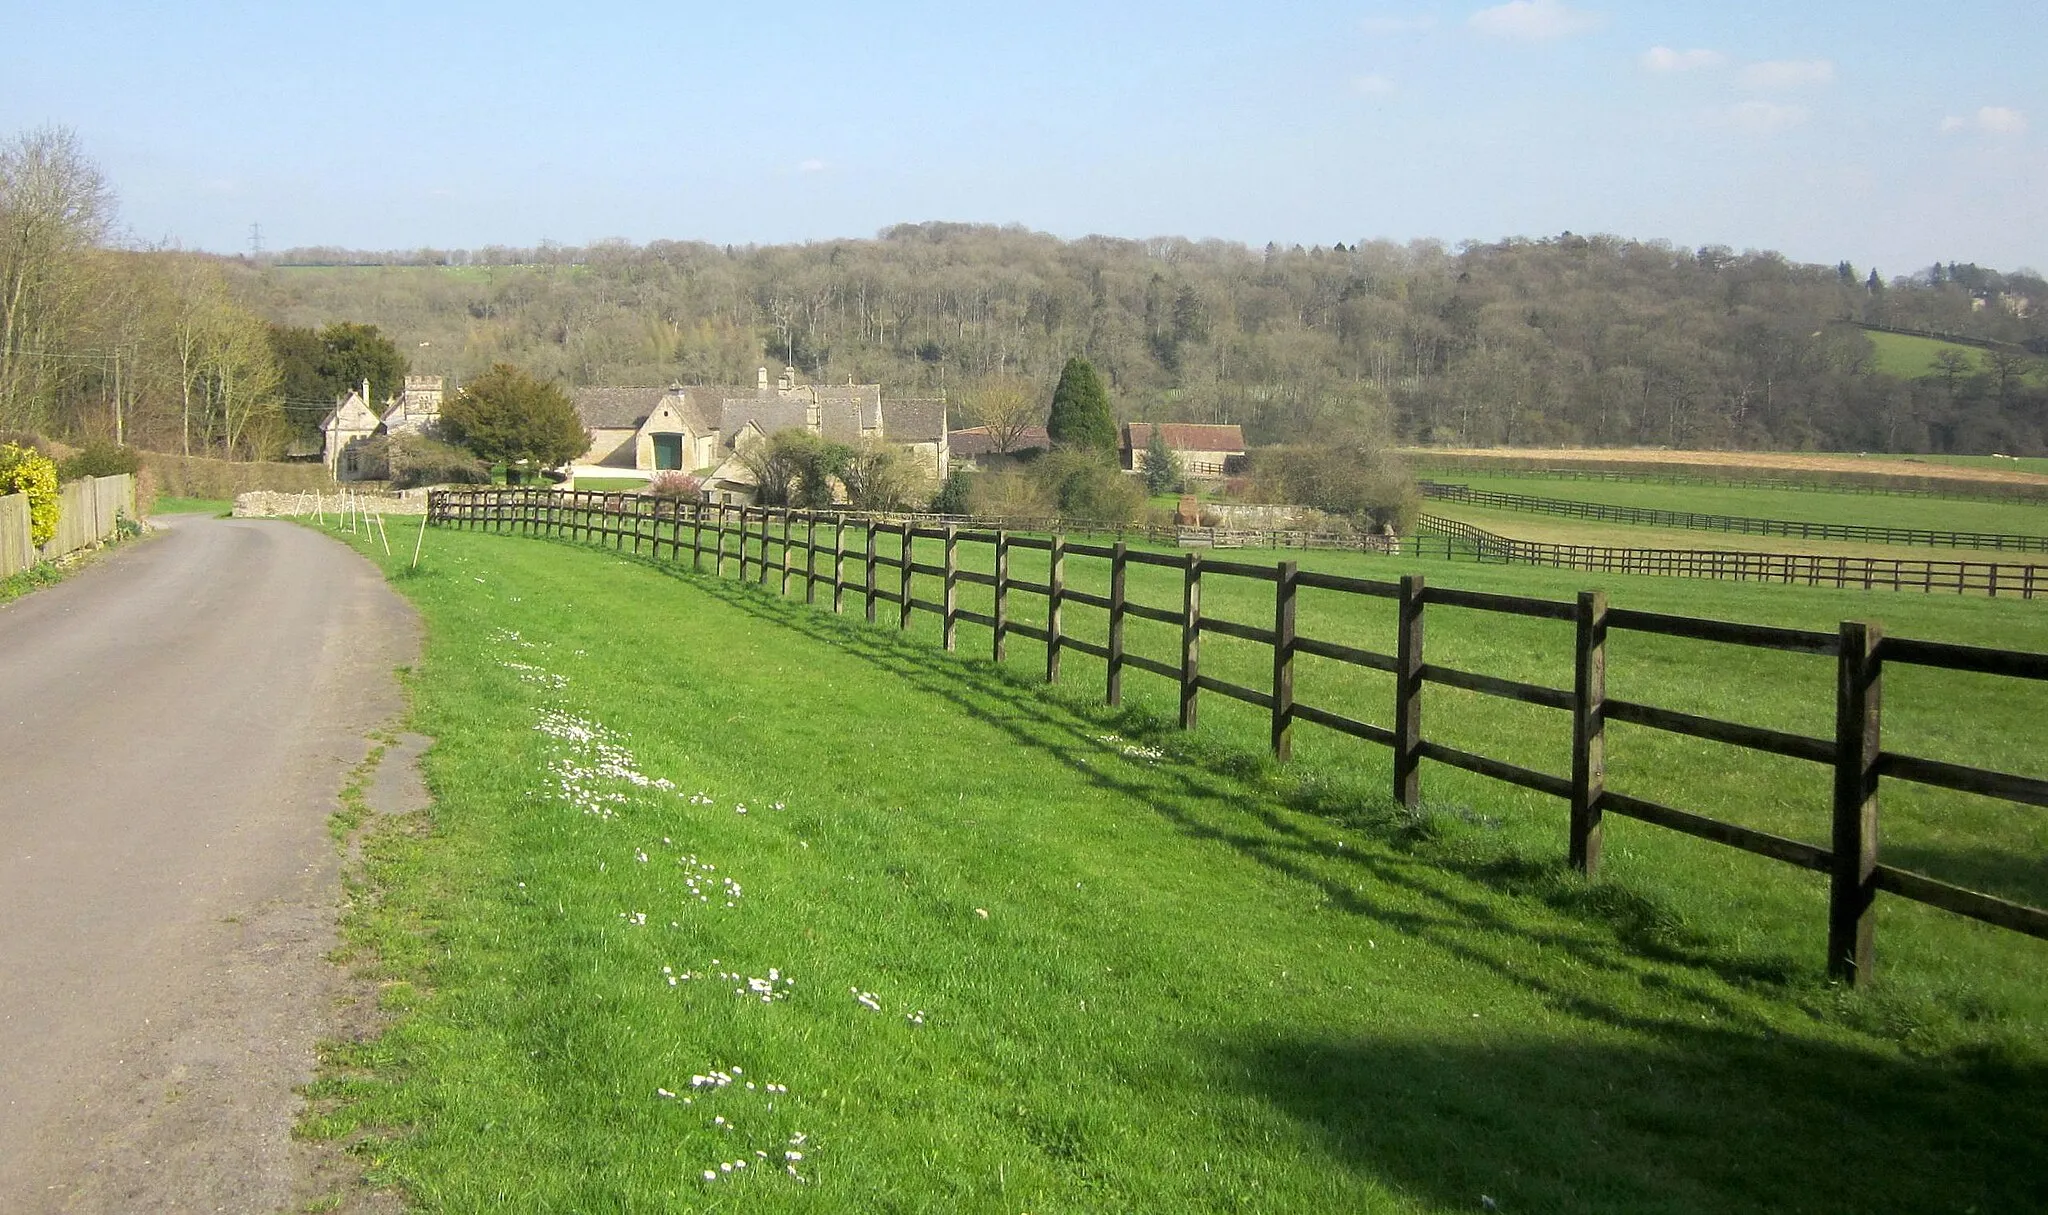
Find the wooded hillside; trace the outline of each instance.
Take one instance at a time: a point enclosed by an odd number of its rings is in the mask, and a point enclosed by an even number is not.
[[[1575,235],[1448,248],[1436,241],[1255,249],[1217,241],[1058,239],[1023,229],[935,223],[896,226],[874,239],[742,248],[675,242],[386,255],[303,249],[280,260],[333,264],[244,268],[236,293],[272,319],[308,326],[343,318],[376,323],[413,353],[414,368],[462,377],[507,359],[574,383],[750,382],[758,364],[786,362],[818,381],[881,381],[895,390],[951,394],[991,375],[1022,375],[1049,388],[1068,356],[1083,354],[1104,372],[1121,417],[1241,422],[1254,442],[1282,441],[1344,423],[1394,426],[1404,439],[1471,444],[1659,444],[1668,446],[2032,452],[2043,450],[2048,383],[2019,344],[2048,351],[2048,283],[1955,264],[1889,280],[1849,265],[1797,265],[1778,255]],[[1907,377],[1881,363],[1860,324],[1948,334],[1999,346]]]

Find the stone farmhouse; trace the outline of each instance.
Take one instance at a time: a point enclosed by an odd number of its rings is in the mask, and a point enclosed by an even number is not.
[[[384,475],[381,467],[375,468],[361,456],[361,442],[380,434],[392,435],[409,434],[431,436],[438,425],[446,380],[439,376],[407,375],[401,395],[387,399],[382,415],[370,409],[368,380],[342,398],[321,424],[323,463],[338,481],[369,479]]]
[[[1220,477],[1237,470],[1244,460],[1246,449],[1240,426],[1233,424],[1169,423],[1157,423],[1167,449],[1179,457],[1183,471],[1192,476]],[[1120,452],[1122,468],[1136,472],[1143,471],[1155,424],[1127,423],[1120,427]]]
[[[876,441],[906,448],[941,481],[951,463],[944,399],[883,398],[880,384],[810,385],[797,383],[793,369],[786,369],[773,385],[762,367],[753,390],[673,384],[666,389],[639,387],[596,387],[575,390],[572,400],[592,439],[591,448],[572,465],[573,474],[586,477],[648,477],[671,470],[696,474],[713,501],[748,504],[755,493],[752,475],[738,457],[746,448],[780,431],[798,429],[850,446]]]

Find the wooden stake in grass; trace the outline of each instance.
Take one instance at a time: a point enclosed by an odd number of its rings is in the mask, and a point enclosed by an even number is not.
[[[382,512],[377,512],[373,515],[385,553],[388,558],[391,554],[388,538],[388,532],[385,527]]]
[[[416,570],[419,561],[428,519],[427,514],[423,513],[414,553],[408,569]]]

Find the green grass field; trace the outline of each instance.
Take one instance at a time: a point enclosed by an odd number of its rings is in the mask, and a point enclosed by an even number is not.
[[[1456,471],[1422,474],[1428,479],[1502,493],[1639,508],[1814,522],[1920,529],[2048,536],[2048,503],[1927,498],[1790,489],[1754,489],[1700,485],[1673,485],[1527,477],[1493,477]],[[1425,499],[1425,509],[1437,514],[1452,503]],[[1700,547],[1698,540],[1662,547]],[[1673,530],[1673,534],[1707,535]]]
[[[1805,875],[1624,823],[1610,828],[1610,877],[1589,886],[1561,872],[1562,809],[1431,766],[1424,815],[1393,810],[1378,750],[1304,729],[1286,772],[1256,758],[1264,717],[1208,696],[1195,735],[1161,729],[1165,684],[1134,673],[1125,714],[1098,710],[1100,665],[1073,655],[1057,695],[1034,686],[1039,648],[1018,639],[1007,667],[937,653],[926,617],[905,637],[725,581],[564,544],[434,530],[418,575],[393,577],[427,619],[427,651],[411,682],[435,809],[376,831],[349,918],[349,942],[400,1019],[380,1041],[331,1049],[307,1134],[365,1131],[374,1173],[428,1210],[1423,1211],[2020,1210],[2048,1203],[2048,1080],[2039,943],[1895,905],[1880,923],[1881,984],[1850,994],[1818,978],[1819,885]],[[1821,665],[1634,636],[1615,643],[1614,693],[1791,728],[1823,729],[1830,681]],[[1815,625],[1883,609],[1895,631],[2008,645],[2039,636],[2033,605],[1610,579],[1617,604]],[[1610,772],[1617,787],[1825,833],[1825,794],[1709,744],[1667,746],[1615,731]],[[2040,771],[2039,705],[1985,681],[1959,715],[1956,687],[1899,679],[1887,698],[1891,744]],[[1920,820],[1905,797],[1886,802],[1888,845],[1980,865],[2009,889],[2040,893],[2041,816],[2007,806]],[[1556,625],[1433,609],[1431,661],[1556,683]],[[1544,711],[1432,688],[1429,734],[1554,769],[1558,732]],[[1561,596],[1578,583],[1554,573],[1313,554],[1304,564]],[[1303,591],[1303,632],[1378,647],[1392,638],[1384,607]],[[1303,663],[1301,698],[1379,721],[1377,674]],[[1271,588],[1210,580],[1209,613],[1259,623]],[[1204,671],[1258,683],[1253,646],[1205,641]],[[1177,574],[1145,571],[1132,597],[1174,603]],[[1166,627],[1132,622],[1132,649],[1167,658]],[[1073,584],[1099,590],[1094,563],[1069,559]],[[1096,612],[1070,607],[1068,627],[1088,637]]]
[[[1923,546],[1875,542],[1827,540],[1609,522],[1470,505],[1459,501],[1427,501],[1427,514],[1458,520],[1503,536],[1544,543],[1648,549],[1695,549],[1878,558],[1883,561],[2000,563],[2014,567],[2030,563],[2048,566],[2048,553],[1946,546]]]
[[[1945,352],[1952,351],[1961,354],[1975,371],[1985,371],[1987,351],[1982,348],[1913,335],[1873,331],[1863,331],[1876,349],[1876,369],[1883,374],[1910,380],[1936,374],[1936,358]],[[2048,374],[2048,368],[2038,358],[2030,361],[2028,379],[2040,384]]]
[[[148,513],[154,515],[186,513],[200,513],[218,515],[226,515],[232,511],[234,502],[224,499],[211,499],[158,496],[149,508]]]

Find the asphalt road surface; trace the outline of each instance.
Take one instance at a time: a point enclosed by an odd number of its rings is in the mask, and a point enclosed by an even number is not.
[[[300,1085],[312,1076],[315,1041],[330,1028],[342,982],[324,956],[334,943],[339,861],[325,824],[348,772],[367,754],[366,733],[395,719],[403,706],[394,669],[415,660],[418,624],[370,564],[315,531],[285,522],[178,517],[166,521],[166,534],[124,548],[65,582],[0,608],[0,1211],[276,1211],[291,1202],[304,1154],[289,1137]]]

